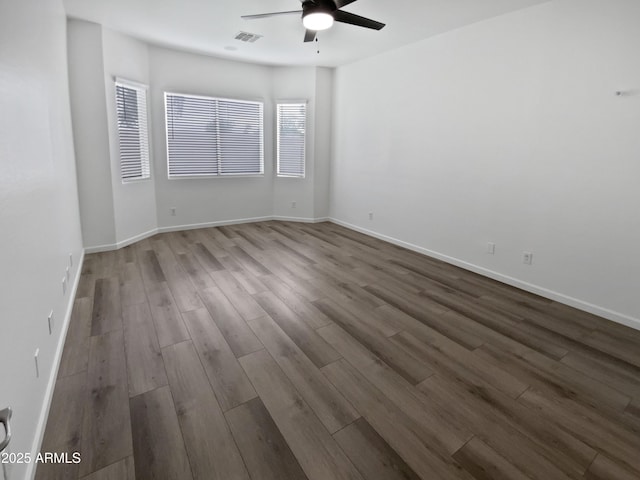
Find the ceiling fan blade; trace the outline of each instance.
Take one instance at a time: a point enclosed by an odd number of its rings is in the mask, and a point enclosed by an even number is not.
[[[267,13],[261,14],[251,15],[247,15],[241,16],[241,18],[250,20],[251,19],[258,19],[271,17],[276,16],[293,14],[297,14],[301,15],[302,14],[302,10],[297,10],[293,11],[287,11]]]
[[[382,29],[385,25],[385,24],[363,17],[350,13],[338,10],[333,13],[334,19],[337,22],[345,23],[363,27],[378,30]]]
[[[307,29],[305,33],[304,42],[313,42],[315,39],[317,32],[312,30]]]
[[[338,9],[355,2],[356,0],[334,0],[334,2],[335,4]]]

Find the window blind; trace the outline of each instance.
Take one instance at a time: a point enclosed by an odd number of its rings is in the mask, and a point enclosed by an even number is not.
[[[169,178],[226,175],[263,174],[263,104],[259,102],[246,101],[177,94],[166,92],[165,97],[167,136],[168,166]]]
[[[121,169],[121,178],[123,182],[150,178],[149,142],[148,135],[146,87],[127,83],[119,80],[115,82],[116,90],[116,103]]]
[[[277,176],[298,177],[303,178],[305,175],[305,143],[306,121],[306,103],[277,103]]]

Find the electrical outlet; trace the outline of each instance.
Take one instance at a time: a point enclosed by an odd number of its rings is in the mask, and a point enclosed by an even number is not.
[[[39,348],[37,348],[34,354],[35,369],[36,377],[37,378],[39,378]]]
[[[65,295],[67,290],[67,280],[66,276],[62,278],[62,289],[63,295]]]
[[[297,203],[296,201],[292,201],[291,203],[291,207],[292,209],[296,209]]]
[[[170,215],[172,216],[176,216],[176,209],[177,208],[173,207],[171,208],[170,209]]]
[[[369,220],[373,220],[373,216],[374,216],[373,212],[369,212],[368,216],[369,218]]]
[[[533,253],[529,252],[523,252],[523,263],[527,265],[532,265],[533,255]]]
[[[49,334],[51,335],[53,331],[54,327],[54,313],[52,309],[48,317],[48,322]]]
[[[487,253],[492,255],[495,254],[495,247],[496,247],[495,243],[489,242],[487,245]]]

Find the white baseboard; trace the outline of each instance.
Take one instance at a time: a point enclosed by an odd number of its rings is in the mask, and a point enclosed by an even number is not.
[[[148,231],[129,238],[124,240],[117,243],[115,249],[119,249],[127,246],[137,242],[144,239],[148,238],[158,233],[158,228],[153,229]]]
[[[89,254],[117,250],[117,244],[115,243],[113,244],[108,244],[93,246],[88,246],[84,248],[85,254]]]
[[[247,223],[254,223],[272,220],[273,216],[266,216],[262,217],[259,217],[236,219],[192,224],[179,225],[166,227],[159,227],[157,232],[162,233],[177,231],[196,229],[232,225]]]
[[[627,326],[635,329],[640,330],[640,319],[579,299],[533,284],[476,265],[411,243],[407,242],[331,217],[329,221],[347,228],[388,242],[431,257],[441,260],[445,262],[518,288],[544,297]]]
[[[83,251],[75,273],[75,277],[71,291],[69,293],[69,299],[55,353],[53,359],[53,364],[45,392],[44,402],[41,410],[31,451],[32,458],[35,458],[41,447],[49,415],[53,395],[55,388],[64,346],[69,327],[77,291],[82,271],[85,255],[85,251]],[[27,467],[25,479],[33,480],[35,476],[37,465],[35,462],[31,462]]]
[[[322,222],[329,221],[329,217],[315,218],[298,217],[278,216],[273,216],[270,220],[281,221],[286,221],[304,223],[318,223]]]
[[[188,224],[156,228],[127,239],[116,243],[85,247],[85,253],[89,254],[117,250],[154,235],[158,233],[162,233],[187,230],[250,223],[254,223],[266,221],[288,221],[306,223],[315,223],[329,221],[329,217],[316,218],[296,217],[274,216],[266,216],[262,217],[245,218],[193,224]]]

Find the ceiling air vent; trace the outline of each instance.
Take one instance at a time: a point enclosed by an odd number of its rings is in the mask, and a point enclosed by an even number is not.
[[[235,39],[241,41],[246,42],[253,43],[263,36],[251,33],[240,31],[235,37]]]

